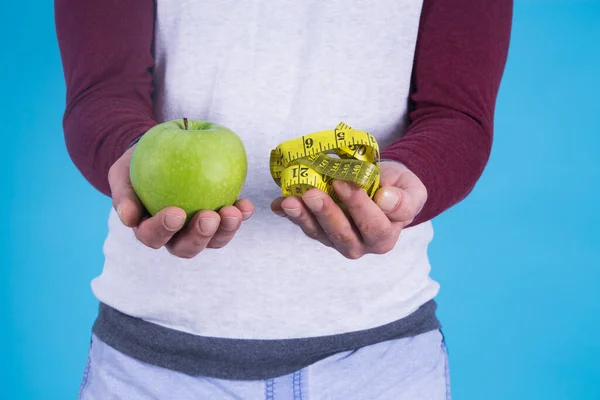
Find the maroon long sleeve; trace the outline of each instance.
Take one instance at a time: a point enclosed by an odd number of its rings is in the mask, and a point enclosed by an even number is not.
[[[153,66],[152,47],[154,24],[154,0],[129,1],[109,0],[55,0],[55,20],[58,40],[61,53],[67,91],[66,106],[63,122],[66,145],[73,162],[87,180],[102,193],[109,195],[108,172],[110,167],[126,150],[132,141],[144,133],[155,124],[152,101],[153,83],[151,74]]]
[[[414,224],[429,220],[463,199],[473,189],[489,158],[492,140],[495,103],[507,56],[512,18],[512,0],[424,0],[413,74],[414,91],[411,96],[413,106],[410,116],[411,123],[404,137],[382,151],[382,157],[397,160],[408,166],[427,185],[428,201]],[[64,117],[65,140],[73,162],[89,182],[106,195],[110,194],[107,177],[110,166],[124,152],[131,142],[155,124],[152,103],[152,48],[154,21],[154,4],[153,0],[128,1],[106,0],[55,0],[56,24],[67,89],[67,107]]]
[[[412,110],[410,114],[410,124],[404,137],[381,151],[381,157],[400,161],[418,176],[427,188],[428,198],[426,205],[412,224],[417,224],[433,218],[465,198],[472,190],[480,177],[490,156],[493,134],[495,104],[507,57],[512,21],[513,0],[425,0],[423,5],[413,72]]]

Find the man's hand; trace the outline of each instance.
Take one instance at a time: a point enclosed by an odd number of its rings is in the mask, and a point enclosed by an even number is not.
[[[181,258],[192,258],[206,248],[220,248],[229,243],[241,225],[242,221],[247,220],[253,213],[254,207],[248,199],[240,199],[232,206],[223,207],[218,213],[210,210],[203,210],[194,215],[185,229],[181,230],[185,222],[186,216],[184,210],[176,207],[168,207],[162,210],[154,216],[150,217],[133,190],[129,175],[130,161],[134,147],[130,147],[113,165],[109,171],[109,180],[113,205],[124,225],[133,229],[138,240],[147,246],[156,249],[165,246],[170,253]]]
[[[427,199],[427,190],[418,177],[401,164],[393,162],[381,162],[381,175],[380,188],[372,199],[359,186],[342,181],[333,181],[334,188],[340,200],[345,204],[349,216],[325,193],[318,189],[310,189],[301,198],[294,196],[274,199],[270,207],[277,215],[286,216],[301,228],[306,235],[328,246],[333,247],[346,257],[352,259],[357,259],[368,253],[383,254],[389,252],[395,245],[403,228],[410,224],[422,209]]]

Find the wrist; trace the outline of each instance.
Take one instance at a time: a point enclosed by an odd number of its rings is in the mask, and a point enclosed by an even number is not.
[[[141,135],[137,137],[132,141],[131,141],[127,148],[127,150],[131,148],[136,145],[143,135]]]
[[[399,161],[394,159],[388,158],[381,158],[379,162],[381,163],[386,162],[388,162],[398,164],[406,168],[407,168],[406,165]]]

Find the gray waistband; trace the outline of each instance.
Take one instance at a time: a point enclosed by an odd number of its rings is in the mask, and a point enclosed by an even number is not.
[[[124,314],[102,303],[93,328],[94,334],[103,341],[120,352],[146,363],[192,375],[200,375],[224,379],[249,380],[267,379],[291,373],[334,354],[389,340],[412,336],[440,328],[440,324],[436,316],[436,302],[432,300],[407,317],[380,327],[342,334],[301,339],[265,340],[230,339],[198,336],[170,329],[136,318]]]

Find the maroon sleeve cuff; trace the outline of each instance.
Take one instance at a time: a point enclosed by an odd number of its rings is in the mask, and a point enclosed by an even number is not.
[[[403,137],[381,151],[381,157],[401,162],[421,179],[428,191],[428,199],[423,209],[412,225],[418,224],[433,218],[462,200],[470,193],[483,172],[489,158],[492,144],[495,104],[507,57],[512,19],[513,0],[424,0],[416,50],[413,77],[414,90],[411,96],[412,108],[409,127]]]
[[[68,151],[73,162],[87,180],[102,193],[111,196],[108,181],[108,171],[113,163],[124,153],[132,142],[156,124],[153,112],[152,97],[153,85],[151,72],[154,64],[152,49],[154,22],[154,4],[152,0],[129,1],[107,0],[55,0],[55,22],[58,41],[61,54],[66,85],[66,109],[63,120],[64,135]]]

